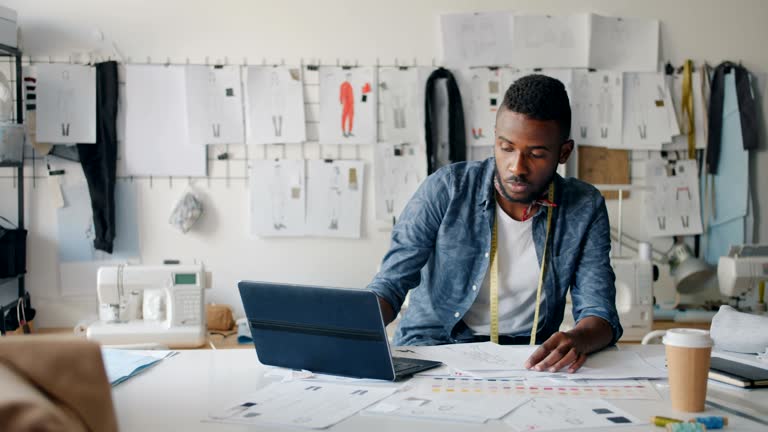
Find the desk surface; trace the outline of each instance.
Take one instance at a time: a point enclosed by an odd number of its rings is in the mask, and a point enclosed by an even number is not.
[[[210,413],[274,380],[264,376],[266,368],[259,363],[254,350],[187,350],[114,388],[113,393],[120,428],[122,432],[179,430],[190,431],[230,431],[259,430],[254,426],[249,426],[202,422]],[[495,431],[509,431],[505,423],[496,420],[483,425],[354,415],[330,429],[334,431],[406,431],[411,430],[443,432],[474,430]],[[768,419],[768,389],[743,390],[709,382],[708,398],[715,402],[757,415]],[[640,400],[611,400],[613,404],[640,418],[649,418],[656,415],[689,419],[690,414],[675,412],[669,405],[667,387],[661,382],[657,387],[664,398],[660,401]],[[731,421],[726,432],[765,430],[765,427],[725,412],[709,408],[703,415],[727,415]],[[620,349],[637,351],[643,355],[660,355],[664,347],[658,345],[634,346],[628,345]],[[633,428],[624,428],[627,432],[661,430],[652,426],[646,425]],[[267,430],[285,430],[296,431],[300,429],[271,426]]]

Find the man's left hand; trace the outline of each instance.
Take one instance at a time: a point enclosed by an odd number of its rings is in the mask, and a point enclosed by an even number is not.
[[[578,339],[578,336],[567,332],[558,332],[554,334],[537,349],[525,363],[526,369],[533,369],[537,371],[543,371],[556,372],[566,367],[569,373],[573,373],[583,365],[587,358],[587,353],[585,348]]]

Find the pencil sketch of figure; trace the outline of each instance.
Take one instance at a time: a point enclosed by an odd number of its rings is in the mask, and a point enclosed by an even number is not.
[[[609,128],[608,126],[612,123],[613,99],[611,91],[611,84],[609,75],[604,75],[602,79],[600,90],[598,105],[599,115],[598,121],[600,125],[600,134],[603,139],[608,138]]]
[[[330,179],[328,194],[328,200],[330,219],[329,230],[338,230],[339,217],[341,212],[342,186],[343,178],[340,170],[338,166],[333,166],[333,173]]]
[[[281,164],[277,163],[273,165],[273,171],[269,187],[271,200],[273,229],[277,231],[287,228],[285,224],[286,198],[284,179]]]
[[[70,135],[70,127],[71,119],[70,112],[71,108],[70,104],[75,96],[74,91],[70,86],[68,82],[70,78],[69,71],[65,70],[62,73],[62,81],[64,81],[62,87],[58,92],[57,99],[61,131],[61,136],[66,137]]]
[[[281,91],[281,82],[278,70],[273,70],[271,73],[270,86],[270,91],[272,111],[272,122],[275,137],[282,137],[283,118],[285,114],[285,98]]]
[[[353,124],[354,118],[354,93],[353,88],[350,82],[351,76],[350,72],[345,74],[345,79],[340,86],[340,102],[342,106],[341,129],[344,137],[352,137]]]

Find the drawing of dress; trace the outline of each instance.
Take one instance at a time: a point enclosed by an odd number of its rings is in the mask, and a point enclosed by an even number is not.
[[[341,172],[338,166],[333,166],[333,173],[330,181],[328,193],[328,204],[330,208],[330,219],[329,230],[338,230],[339,217],[341,210],[342,177]]]
[[[482,77],[478,75],[473,75],[471,82],[470,113],[472,121],[471,124],[471,130],[474,140],[481,140],[484,136],[482,129],[485,116],[484,103],[485,98],[484,93],[485,86]]]
[[[343,136],[348,137],[352,136],[354,113],[354,92],[351,84],[349,80],[350,75],[348,73],[347,77],[340,87],[340,102],[342,106],[342,110],[341,127]]]
[[[216,80],[216,73],[213,69],[209,71],[208,99],[209,103],[208,108],[208,113],[212,128],[212,138],[221,138],[221,116],[222,110],[219,101],[219,95],[217,95]]]
[[[285,101],[284,96],[281,92],[281,85],[278,71],[275,70],[271,72],[270,91],[272,114],[272,122],[275,137],[282,137],[283,118],[285,111]]]
[[[272,207],[272,217],[273,229],[276,231],[287,228],[285,224],[286,198],[282,169],[281,165],[278,163],[273,166],[273,173],[271,178],[269,187]]]

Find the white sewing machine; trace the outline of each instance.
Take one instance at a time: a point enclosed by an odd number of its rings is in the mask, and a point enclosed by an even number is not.
[[[740,245],[731,247],[728,256],[720,257],[717,269],[718,282],[720,291],[724,296],[737,297],[748,295],[760,282],[768,281],[768,245]],[[764,292],[760,292],[755,312],[766,312],[766,305],[764,299]]]
[[[616,307],[624,332],[621,341],[640,341],[644,335],[652,330],[653,318],[653,265],[652,261],[635,258],[614,258],[610,259],[616,276]]]
[[[97,289],[99,304],[99,321],[92,323],[86,331],[87,338],[107,345],[159,344],[174,348],[202,346],[206,340],[206,325],[204,309],[204,288],[211,286],[202,265],[131,266],[127,265],[118,265],[98,268]]]

